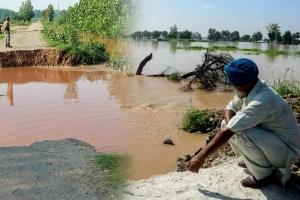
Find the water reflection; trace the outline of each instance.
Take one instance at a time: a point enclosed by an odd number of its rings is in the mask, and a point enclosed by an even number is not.
[[[14,101],[13,86],[13,82],[9,81],[7,84],[7,93],[8,99],[10,106],[14,106]]]

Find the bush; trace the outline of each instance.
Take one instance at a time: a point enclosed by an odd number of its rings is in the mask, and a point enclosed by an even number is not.
[[[110,58],[109,62],[109,66],[114,69],[117,70],[122,71],[126,71],[128,69],[129,63],[127,58],[118,57],[116,58]]]
[[[200,131],[202,133],[207,133],[211,131],[216,128],[218,124],[218,120],[215,120],[216,116],[214,112],[208,110],[200,111],[197,109],[193,107],[190,107],[186,112],[183,118],[182,125],[183,130],[192,133]]]
[[[175,72],[167,76],[168,80],[175,81],[180,81],[181,79],[181,74],[179,72]]]
[[[299,83],[295,81],[283,80],[278,80],[278,81],[274,83],[273,88],[282,96],[292,95],[293,96],[300,96],[300,88]]]

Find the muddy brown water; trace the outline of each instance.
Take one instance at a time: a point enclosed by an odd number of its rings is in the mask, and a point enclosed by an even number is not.
[[[191,93],[183,93],[178,90],[182,85],[168,81],[163,78],[129,77],[116,72],[110,72],[102,67],[68,68],[54,69],[28,67],[22,68],[0,69],[0,128],[0,146],[25,146],[37,141],[70,138],[76,138],[90,143],[95,146],[97,150],[103,152],[128,154],[130,158],[130,179],[136,179],[145,178],[175,170],[175,161],[177,157],[194,151],[204,144],[206,136],[187,134],[180,129],[182,116],[185,109],[193,104],[201,108],[221,108],[231,99],[232,93],[221,89],[217,92],[208,92],[198,91]],[[176,145],[172,146],[162,145],[163,139],[171,138]]]

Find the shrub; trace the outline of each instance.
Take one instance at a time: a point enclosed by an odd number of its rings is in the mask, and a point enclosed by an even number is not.
[[[127,58],[118,57],[116,58],[115,56],[114,58],[110,58],[109,62],[109,66],[116,70],[122,71],[126,71],[128,69],[129,63]]]
[[[207,133],[211,131],[216,128],[219,122],[215,119],[216,117],[215,113],[212,111],[207,110],[201,111],[193,107],[190,107],[186,112],[183,118],[182,125],[183,130],[192,133],[200,131],[202,133]]]
[[[275,81],[273,86],[276,91],[282,96],[290,95],[295,96],[300,96],[300,88],[299,83],[295,81],[283,80],[277,80],[279,81]]]
[[[167,76],[168,80],[175,81],[180,81],[181,79],[181,74],[179,72],[175,72]]]

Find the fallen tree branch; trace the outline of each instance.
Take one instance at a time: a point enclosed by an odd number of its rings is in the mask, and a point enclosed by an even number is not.
[[[137,71],[136,74],[137,75],[142,75],[142,72],[144,67],[147,63],[148,62],[153,58],[152,52],[150,55],[143,59],[139,66]]]
[[[230,54],[225,53],[221,53],[209,52],[208,49],[204,56],[204,60],[202,64],[201,65],[197,65],[196,69],[192,72],[190,72],[181,76],[181,79],[186,79],[190,77],[193,77],[187,86],[182,90],[192,90],[192,84],[195,82],[200,82],[201,86],[205,88],[206,89],[210,89],[216,87],[218,83],[225,84],[227,84],[227,80],[226,76],[224,72],[224,66],[234,59],[233,58]]]

